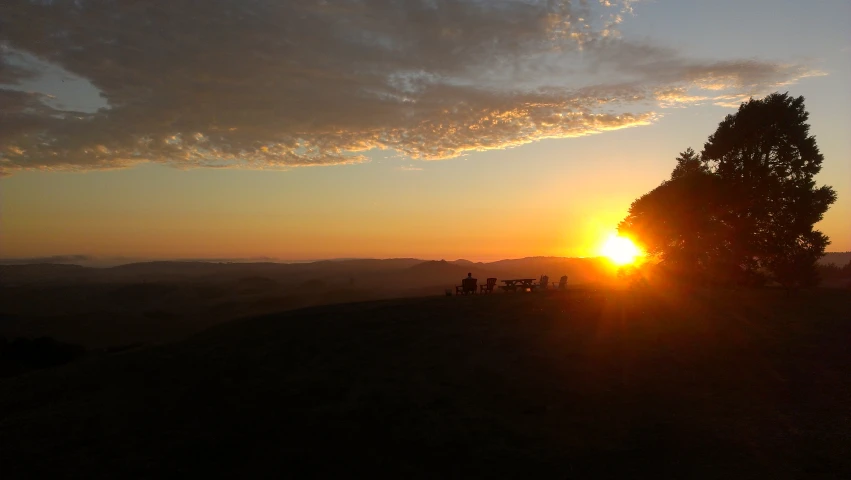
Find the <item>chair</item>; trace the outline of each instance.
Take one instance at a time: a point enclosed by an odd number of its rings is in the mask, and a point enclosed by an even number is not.
[[[477,292],[477,279],[473,278],[466,278],[462,280],[462,286],[456,286],[456,294],[463,294],[465,295],[469,293],[474,294]]]
[[[539,283],[538,288],[543,289],[547,289],[549,285],[549,277],[545,275],[540,278],[540,282]]]
[[[497,278],[489,278],[486,280],[486,284],[481,285],[480,288],[480,292],[492,293],[495,286],[496,286]]]
[[[559,281],[557,285],[558,290],[562,290],[566,289],[566,286],[568,278],[567,276],[562,276]],[[556,286],[556,282],[553,282],[553,285]]]

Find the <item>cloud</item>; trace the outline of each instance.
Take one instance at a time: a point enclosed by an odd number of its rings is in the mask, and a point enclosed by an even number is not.
[[[20,82],[33,79],[38,76],[38,72],[26,66],[23,62],[23,56],[18,52],[16,52],[6,47],[0,47],[0,85],[6,84],[7,85],[20,83]]]
[[[653,123],[658,108],[702,102],[714,97],[756,94],[813,73],[806,67],[753,60],[705,61],[687,58],[675,50],[621,39],[615,28],[635,7],[635,1],[453,0],[288,0],[227,0],[150,2],[91,0],[4,0],[0,12],[0,174],[27,169],[79,171],[125,167],[146,161],[181,167],[279,168],[364,162],[367,150],[386,149],[417,159],[446,159],[472,151],[507,148],[546,138],[574,137]],[[103,98],[87,108],[61,98],[69,96],[67,83],[45,80],[46,75],[87,79]]]
[[[397,170],[404,171],[421,171],[425,170],[421,167],[419,167],[411,165],[406,165],[408,166],[403,166],[397,167]]]

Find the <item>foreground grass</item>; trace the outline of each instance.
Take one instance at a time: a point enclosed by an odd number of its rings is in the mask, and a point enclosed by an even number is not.
[[[851,348],[851,296],[843,291],[817,290],[786,299],[781,291],[705,292],[686,297],[667,292],[624,293],[615,291],[416,299],[320,307],[224,324],[174,345],[119,355],[0,381],[0,462],[6,479],[24,475],[71,475],[106,478],[194,474],[210,476],[346,476],[382,472],[410,477],[473,476],[590,478],[653,475],[659,478],[842,478],[851,475]]]

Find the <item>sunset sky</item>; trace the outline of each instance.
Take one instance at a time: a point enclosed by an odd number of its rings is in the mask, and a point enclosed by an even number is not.
[[[818,227],[833,240],[827,251],[851,251],[851,3],[846,0],[593,0],[584,1],[487,0],[206,1],[132,2],[3,0],[0,13],[0,258],[70,255],[136,259],[211,258],[273,258],[281,261],[349,257],[404,257],[488,260],[542,255],[595,256],[633,201],[668,177],[678,153],[689,147],[699,150],[721,120],[747,98],[778,91],[805,96],[812,130],[826,159],[818,183],[832,185],[839,197]]]

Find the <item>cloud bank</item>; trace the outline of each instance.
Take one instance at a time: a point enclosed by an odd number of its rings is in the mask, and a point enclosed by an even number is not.
[[[391,149],[414,159],[446,159],[472,151],[504,148],[547,138],[574,137],[653,123],[658,108],[708,102],[728,104],[813,74],[806,66],[753,60],[704,61],[685,57],[677,50],[621,39],[617,28],[636,3],[630,0],[571,1],[543,0],[224,0],[159,2],[120,0],[4,0],[0,6],[0,174],[27,169],[80,171],[126,167],[144,161],[183,167],[237,167],[260,168],[360,163],[369,149]],[[71,107],[33,86],[46,76],[44,64],[65,76],[53,82],[60,93],[66,80],[85,79],[100,92],[102,105]]]

